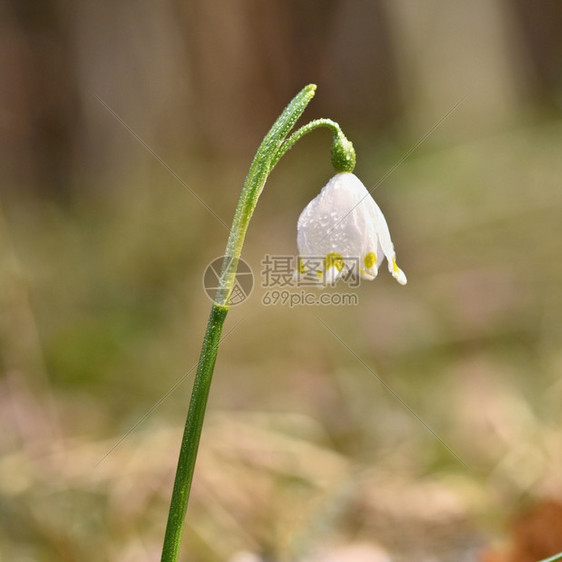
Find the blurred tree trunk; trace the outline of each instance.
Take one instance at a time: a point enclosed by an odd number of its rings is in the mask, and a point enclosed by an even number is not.
[[[351,136],[364,129],[374,138],[378,130],[406,120],[416,134],[434,125],[453,104],[468,93],[467,104],[455,116],[455,133],[464,137],[494,131],[517,118],[521,99],[530,99],[560,109],[562,45],[562,3],[542,1],[529,5],[521,0],[478,0],[462,3],[428,0],[416,3],[405,0],[310,0],[302,3],[295,0],[164,0],[157,2],[70,2],[66,0],[5,0],[0,9],[1,159],[5,177],[20,185],[38,185],[49,191],[62,192],[71,184],[102,185],[132,169],[143,179],[142,167],[147,165],[146,151],[93,96],[98,94],[159,156],[175,159],[193,147],[220,156],[250,157],[262,135],[290,97],[307,82],[317,82],[320,91],[307,116],[329,116],[340,121]]]
[[[466,97],[466,102],[451,118],[455,121],[454,133],[459,140],[490,133],[512,122],[516,117],[517,101],[515,89],[515,76],[509,57],[509,21],[507,7],[503,0],[474,0],[470,2],[445,2],[441,0],[428,0],[415,4],[407,0],[388,1],[392,25],[398,48],[400,77],[403,90],[408,92],[408,119],[416,135],[422,134],[438,122],[453,105]],[[450,137],[452,127],[445,121],[442,126],[432,134],[432,141]]]
[[[514,39],[519,42],[522,63],[518,86],[523,98],[528,101],[534,100],[548,109],[561,113],[562,107],[562,2],[549,0],[530,3],[524,0],[512,0],[513,13],[517,26],[514,33]]]
[[[309,111],[310,115],[330,115],[352,126],[362,126],[367,121],[372,129],[386,124],[395,118],[401,106],[392,43],[389,33],[384,3],[365,0],[315,0],[304,3],[293,0],[273,0],[268,2],[216,0],[195,0],[178,4],[185,21],[184,34],[192,71],[190,85],[197,104],[197,128],[207,146],[227,151],[239,148],[247,151],[249,135],[252,146],[291,96],[307,83],[314,82],[319,85],[319,94]]]
[[[17,179],[18,186],[32,185],[53,192],[61,193],[68,185],[68,177],[73,155],[73,147],[79,119],[79,103],[74,62],[74,50],[69,37],[69,26],[57,2],[52,0],[37,2],[30,0],[6,0],[1,9],[2,15],[0,39],[0,73],[2,117],[1,125],[0,148],[5,186],[14,188]]]

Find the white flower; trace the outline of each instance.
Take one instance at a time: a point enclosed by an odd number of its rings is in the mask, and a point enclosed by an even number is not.
[[[335,175],[303,211],[298,219],[299,274],[312,276],[320,282],[333,283],[342,275],[349,272],[370,280],[376,277],[381,263],[386,256],[389,271],[398,282],[403,285],[407,282],[406,276],[396,263],[396,256],[386,220],[381,210],[363,184],[354,174],[346,172]]]

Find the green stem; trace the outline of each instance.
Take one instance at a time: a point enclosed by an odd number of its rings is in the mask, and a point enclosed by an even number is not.
[[[292,100],[274,124],[262,142],[253,160],[240,195],[227,245],[217,292],[211,311],[201,351],[182,440],[161,558],[162,562],[174,562],[178,560],[186,513],[205,412],[223,325],[228,311],[230,295],[234,286],[236,271],[248,225],[258,200],[269,174],[281,156],[274,158],[285,139],[314,95],[316,86],[308,85]]]
[[[339,134],[343,134],[339,125],[339,124],[329,119],[318,119],[312,121],[295,131],[289,138],[284,141],[274,156],[274,165],[278,162],[285,153],[293,147],[296,142],[309,133],[318,128],[323,127],[331,129],[335,135]]]
[[[321,119],[310,122],[286,138],[315,94],[316,86],[312,84],[302,89],[288,105],[264,138],[255,155],[244,183],[237,205],[222,267],[218,288],[211,311],[201,351],[182,440],[161,558],[162,562],[176,562],[179,555],[184,524],[207,402],[223,326],[229,307],[230,298],[234,285],[237,268],[248,225],[269,174],[280,159],[300,138],[319,127],[330,127],[334,133],[332,145],[332,162],[337,172],[351,172],[355,164],[355,151],[338,124],[328,119]]]
[[[215,302],[225,306],[229,301],[233,286],[237,267],[249,222],[268,177],[271,171],[280,158],[274,158],[285,139],[315,94],[316,85],[310,84],[301,90],[285,109],[264,138],[255,155],[244,183],[234,216],[231,231],[228,240],[219,283],[219,288],[215,297]]]
[[[314,120],[303,126],[293,133],[289,138],[284,141],[274,155],[272,168],[280,160],[285,153],[289,150],[303,137],[307,134],[321,127],[325,127],[331,130],[334,134],[332,144],[332,164],[337,172],[352,172],[355,166],[355,153],[352,143],[347,139],[338,123],[324,117],[323,119]]]
[[[207,328],[202,347],[181,445],[165,536],[161,560],[168,562],[175,562],[178,558],[187,507],[206,407],[223,326],[228,311],[228,307],[223,307],[213,304],[209,318]]]
[[[551,557],[547,559],[542,560],[541,562],[550,562],[561,561],[562,559],[562,552],[558,554]]]

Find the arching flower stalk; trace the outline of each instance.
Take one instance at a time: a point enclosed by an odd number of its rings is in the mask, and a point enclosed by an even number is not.
[[[372,199],[363,201],[363,195],[368,193],[359,180],[351,174],[355,165],[355,154],[352,143],[346,138],[338,124],[328,119],[319,119],[310,122],[291,134],[292,129],[314,95],[316,86],[312,84],[302,89],[281,114],[262,141],[252,162],[238,201],[227,245],[218,287],[211,310],[201,351],[182,440],[161,558],[162,562],[177,562],[181,545],[183,529],[207,402],[223,326],[228,312],[238,263],[250,219],[269,175],[284,154],[303,136],[321,126],[333,131],[332,152],[332,163],[337,174],[305,211],[299,221],[299,246],[302,254],[322,252],[329,265],[330,279],[337,280],[342,259],[349,253],[360,255],[364,266],[358,269],[360,274],[373,279],[383,255],[393,264],[392,274],[401,282],[405,283],[405,276],[395,263],[393,247],[384,217]]]

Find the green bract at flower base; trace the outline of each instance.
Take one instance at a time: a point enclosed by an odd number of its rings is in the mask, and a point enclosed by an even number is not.
[[[219,281],[219,286],[211,310],[199,360],[182,440],[161,558],[162,562],[177,562],[179,554],[186,513],[207,402],[223,326],[229,307],[230,298],[234,285],[237,268],[249,222],[269,174],[285,153],[306,134],[320,127],[327,127],[333,134],[331,152],[333,165],[337,173],[352,173],[356,159],[352,143],[348,140],[337,123],[328,119],[319,119],[310,122],[288,136],[314,95],[317,87],[312,83],[301,90],[283,111],[262,141],[252,162],[238,201],[228,241]]]

